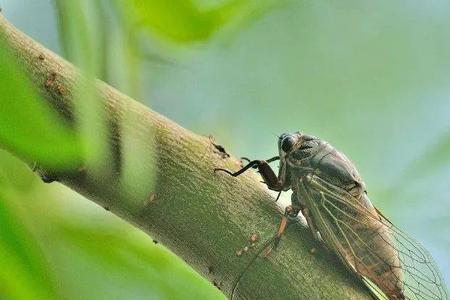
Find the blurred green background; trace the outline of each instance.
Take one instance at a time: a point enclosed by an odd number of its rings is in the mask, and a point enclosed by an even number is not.
[[[49,48],[192,131],[205,135],[211,134],[234,155],[268,159],[276,153],[277,134],[300,130],[323,138],[344,152],[357,166],[367,185],[371,201],[396,224],[418,240],[430,251],[448,284],[450,280],[450,160],[450,1],[426,1],[261,1],[182,0],[174,1],[128,1],[0,0],[4,15],[16,26]],[[21,162],[5,151],[0,152],[0,299],[224,299],[219,292],[177,258],[147,236],[96,205],[57,183],[46,185]]]

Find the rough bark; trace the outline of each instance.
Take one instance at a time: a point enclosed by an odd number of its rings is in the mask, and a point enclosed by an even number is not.
[[[250,261],[274,233],[281,215],[274,201],[274,195],[265,188],[256,174],[251,171],[237,178],[213,172],[216,167],[239,169],[240,163],[235,158],[226,156],[209,138],[192,133],[104,83],[99,81],[95,83],[110,127],[106,136],[113,151],[115,169],[105,181],[89,174],[97,170],[78,169],[58,175],[59,181],[138,227],[162,243],[182,258],[197,271],[217,286],[229,297],[239,277],[239,284],[235,290],[234,299],[371,299],[366,289],[341,264],[334,255],[315,242],[307,228],[297,223],[289,227],[277,250],[267,258],[257,257],[247,269]],[[0,32],[14,56],[27,73],[32,83],[47,102],[70,122],[74,121],[73,96],[79,74],[75,67],[17,30],[0,15]],[[153,159],[142,159],[142,164],[157,163],[149,167],[155,170],[154,179],[148,178],[149,188],[145,197],[131,185],[122,183],[134,181],[124,178],[120,168],[124,134],[133,134],[148,143],[145,155]],[[254,248],[239,256],[235,252],[248,244],[251,234],[257,234],[260,240]],[[124,114],[135,120],[126,131],[121,129]],[[146,178],[139,178],[138,183],[146,182]],[[179,95],[181,102],[184,95]],[[318,249],[313,254],[312,248]]]

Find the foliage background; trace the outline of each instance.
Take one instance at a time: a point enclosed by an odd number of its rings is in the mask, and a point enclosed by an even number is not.
[[[204,0],[200,1],[173,1],[173,7],[157,1],[146,1],[150,8],[138,7],[137,16],[142,21],[137,31],[129,9],[141,1],[115,2],[116,12],[111,1],[80,1],[79,9],[65,6],[74,1],[1,0],[2,12],[13,24],[49,48],[62,55],[194,132],[206,135],[211,134],[234,155],[268,159],[276,153],[276,136],[281,133],[300,130],[326,139],[352,159],[367,183],[371,199],[391,220],[425,245],[440,267],[446,282],[450,283],[450,193],[448,189],[450,178],[450,3],[443,0],[429,1],[299,1],[269,2]],[[70,299],[192,299],[197,298],[224,299],[217,290],[159,244],[155,244],[144,234],[59,184],[44,185],[25,165],[5,151],[0,152],[0,298],[13,299],[59,298]]]

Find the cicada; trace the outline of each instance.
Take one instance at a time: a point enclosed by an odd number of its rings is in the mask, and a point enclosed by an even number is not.
[[[414,299],[441,300],[449,298],[446,288],[438,269],[426,249],[391,223],[378,209],[373,206],[367,194],[366,186],[352,162],[346,156],[324,141],[312,136],[298,132],[290,134],[282,134],[278,141],[279,155],[268,160],[254,160],[235,173],[222,169],[215,169],[224,171],[233,176],[237,176],[251,168],[257,168],[268,188],[279,192],[292,190],[291,204],[286,208],[272,246],[266,249],[266,256],[271,252],[273,245],[277,245],[289,221],[295,219],[300,211],[304,216],[313,236],[338,256],[344,265],[368,286],[374,296],[378,299],[398,300],[403,299]],[[278,177],[270,167],[269,162],[280,160]]]

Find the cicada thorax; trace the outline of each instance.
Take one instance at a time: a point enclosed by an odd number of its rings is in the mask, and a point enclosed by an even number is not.
[[[381,220],[376,209],[372,205],[366,193],[365,185],[354,166],[347,157],[323,141],[318,141],[314,150],[307,148],[310,152],[306,157],[300,148],[287,159],[291,173],[291,185],[298,201],[308,208],[314,226],[320,234],[326,246],[335,252],[349,269],[361,277],[367,278],[377,286],[391,299],[404,299],[402,283],[402,273],[398,254],[388,228]]]

